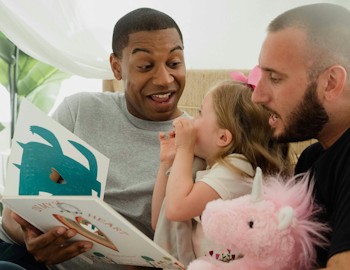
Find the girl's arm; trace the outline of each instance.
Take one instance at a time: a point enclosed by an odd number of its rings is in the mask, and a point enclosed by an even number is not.
[[[211,187],[203,182],[193,183],[192,174],[192,167],[194,155],[194,149],[196,133],[194,127],[189,119],[181,118],[173,122],[176,130],[176,155],[168,181],[166,189],[166,205],[165,214],[168,219],[174,221],[184,221],[201,215],[204,210],[207,203],[213,200],[220,198],[220,195]]]
[[[160,147],[160,166],[157,177],[153,193],[152,202],[152,215],[151,219],[152,223],[152,229],[155,231],[158,220],[163,201],[165,196],[165,192],[168,178],[165,173],[171,166],[173,162],[175,155],[175,135],[174,130],[169,130],[169,136],[166,140],[166,134],[162,131],[159,135]]]

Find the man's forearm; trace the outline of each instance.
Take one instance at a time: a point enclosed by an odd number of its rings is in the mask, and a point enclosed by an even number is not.
[[[321,270],[342,270],[349,269],[350,259],[350,251],[344,251],[333,256],[328,260],[326,268],[318,269]]]
[[[11,239],[20,244],[24,245],[23,232],[20,225],[13,219],[11,215],[12,211],[7,207],[5,207],[3,211],[2,224],[3,228],[8,235],[9,235]]]
[[[163,162],[160,166],[157,177],[152,199],[152,229],[155,231],[162,205],[164,200],[167,181],[166,171],[170,168],[171,164],[168,164]]]

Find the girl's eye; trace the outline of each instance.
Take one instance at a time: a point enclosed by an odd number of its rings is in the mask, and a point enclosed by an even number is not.
[[[251,221],[249,222],[248,223],[249,227],[252,228],[253,228],[254,223],[255,222]]]
[[[198,113],[200,115],[202,115],[202,112],[199,108]]]

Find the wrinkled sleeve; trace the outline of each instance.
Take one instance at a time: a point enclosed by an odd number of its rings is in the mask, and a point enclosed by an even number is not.
[[[232,170],[220,164],[216,164],[216,166],[211,169],[209,173],[202,178],[198,180],[207,184],[215,190],[220,196],[223,200],[227,200],[234,199],[247,194],[251,193],[251,186],[245,179],[245,178],[232,171]]]
[[[2,226],[2,219],[0,216],[0,239],[10,244],[15,244],[20,245],[12,239],[5,231]]]

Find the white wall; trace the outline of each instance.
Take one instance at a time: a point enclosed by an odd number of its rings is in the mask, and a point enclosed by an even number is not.
[[[220,69],[245,68],[249,69],[258,64],[258,58],[261,46],[266,34],[266,28],[271,20],[283,12],[298,6],[316,3],[336,3],[342,5],[346,5],[350,0],[245,0],[175,0],[177,1],[144,0],[124,1],[122,6],[119,1],[101,0],[98,3],[90,2],[88,7],[84,4],[84,10],[93,9],[96,15],[104,14],[103,18],[95,23],[102,25],[114,25],[118,18],[130,11],[137,8],[144,7],[149,7],[157,9],[166,13],[172,17],[178,24],[184,36],[185,54],[186,65],[188,69]],[[111,34],[107,45],[111,44]]]
[[[51,49],[58,48],[71,56],[77,56],[76,61],[94,65],[109,70],[109,56],[111,52],[111,44],[114,25],[125,14],[137,8],[144,7],[154,8],[169,14],[178,24],[183,32],[185,49],[185,60],[189,69],[216,69],[253,68],[258,62],[259,51],[265,36],[265,30],[270,21],[283,12],[301,5],[313,4],[320,2],[335,3],[345,6],[349,6],[349,0],[213,0],[177,0],[173,1],[155,0],[100,0],[96,1],[72,0],[55,0],[55,6],[44,0],[1,0],[9,7],[30,26],[34,28],[33,32],[53,43]],[[43,52],[35,52],[25,46],[26,42],[31,43],[28,38],[24,44],[18,44],[24,51],[35,56],[50,54],[51,51]],[[45,60],[49,63],[64,67],[64,65],[49,57]],[[65,67],[69,70],[73,70],[77,73],[77,69]],[[65,6],[64,13],[57,12],[57,10],[63,10]]]
[[[261,46],[266,35],[266,29],[271,20],[283,12],[297,6],[328,1],[298,0],[291,1],[279,0],[270,0],[264,1],[258,0],[236,1],[187,1],[185,5],[181,7],[183,11],[180,15],[175,12],[168,11],[178,23],[184,34],[185,52],[187,68],[200,69],[250,69],[257,65]]]
[[[72,77],[63,81],[61,85],[60,91],[57,97],[54,105],[52,109],[49,113],[49,115],[53,115],[52,114],[61,103],[65,97],[75,94],[79,92],[102,92],[102,87],[103,83],[101,79],[87,79],[82,77],[76,76],[72,76]]]

